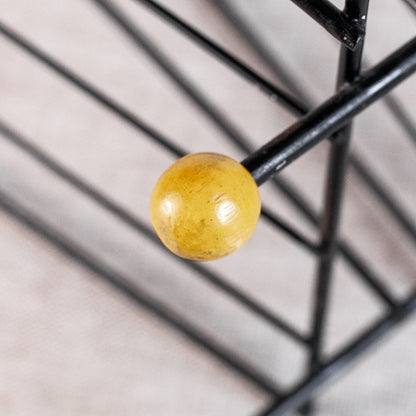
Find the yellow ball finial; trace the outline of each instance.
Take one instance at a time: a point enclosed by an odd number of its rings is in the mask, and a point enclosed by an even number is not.
[[[159,179],[153,191],[151,199],[151,219],[154,229],[161,240],[171,251],[180,256],[192,260],[203,261],[217,259],[232,253],[247,241],[255,229],[260,213],[261,203],[257,185],[248,171],[238,162],[226,156],[214,153],[196,153],[181,158],[165,171]]]

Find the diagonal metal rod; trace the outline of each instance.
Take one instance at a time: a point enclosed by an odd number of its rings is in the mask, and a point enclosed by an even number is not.
[[[4,35],[9,40],[20,47],[48,67],[53,70],[72,84],[93,98],[105,107],[139,130],[150,137],[158,143],[168,149],[177,156],[184,156],[186,152],[167,138],[141,120],[135,115],[91,84],[85,80],[56,60],[47,55],[31,42],[21,36],[0,21],[0,34]]]
[[[210,53],[238,73],[265,93],[272,101],[276,101],[286,108],[293,112],[304,111],[304,104],[291,94],[278,87],[261,76],[235,56],[232,55],[223,48],[202,34],[170,11],[153,0],[132,0],[148,8],[173,25],[183,33],[192,39]]]
[[[298,80],[294,80],[290,72],[274,55],[258,38],[248,22],[230,6],[228,2],[223,0],[212,0],[211,2],[216,8],[236,30],[237,34],[243,35],[246,42],[261,61],[266,64],[266,65],[286,89],[300,99],[306,110],[306,107],[311,108],[312,106],[312,101],[309,97],[306,92],[299,84]]]
[[[151,228],[149,227],[136,217],[121,207],[115,202],[62,165],[49,156],[30,141],[7,126],[4,122],[0,120],[0,133],[3,137],[29,155],[44,167],[65,181],[91,200],[97,203],[103,208],[144,236],[174,258],[174,259],[197,272],[199,277],[203,279],[231,297],[243,306],[263,319],[270,324],[286,333],[294,340],[302,344],[307,344],[308,340],[307,338],[282,319],[257,302],[247,294],[228,283],[223,278],[207,268],[198,263],[188,261],[177,256],[166,250]]]
[[[0,209],[2,209],[53,245],[63,253],[81,265],[135,303],[146,309],[169,325],[224,364],[246,378],[257,386],[274,395],[279,396],[279,390],[274,382],[270,380],[248,363],[237,357],[235,353],[230,351],[215,341],[162,302],[156,299],[136,284],[132,283],[129,277],[120,273],[103,262],[83,247],[70,239],[50,226],[39,217],[30,212],[3,192],[0,190]]]
[[[143,50],[147,55],[174,83],[189,99],[205,113],[218,129],[233,141],[239,143],[244,146],[249,146],[249,141],[237,127],[233,125],[217,107],[199,90],[193,84],[182,72],[132,21],[125,13],[110,0],[89,0],[93,3],[116,25],[139,50]]]
[[[371,69],[366,71],[357,81],[343,88],[337,93],[303,117],[298,121],[244,160],[243,163],[250,172],[258,184],[261,184],[288,165],[326,137],[333,134],[380,97],[386,94],[416,71],[416,36]]]
[[[0,23],[0,34],[3,34],[8,39],[22,48],[36,59],[42,62],[58,74],[85,93],[102,104],[108,109],[112,111],[122,119],[140,130],[157,143],[177,157],[183,156],[187,153],[184,149],[179,147],[171,141],[163,136],[151,127],[142,123],[136,116],[107,96],[95,87],[83,79],[77,74],[72,71],[56,60],[49,56],[26,39],[19,35],[11,29]],[[285,221],[279,218],[269,210],[267,210],[266,218],[272,221],[274,226],[279,227],[282,225],[281,230],[285,232],[295,241],[301,244],[313,254],[319,251],[315,244],[302,235]],[[240,142],[240,146],[244,146],[244,142]]]
[[[363,39],[365,32],[365,26],[361,23],[365,22],[365,16],[361,16],[356,19],[351,19],[347,14],[340,10],[328,0],[290,0],[304,11],[347,48],[351,50],[355,50]]]
[[[353,340],[345,347],[330,359],[324,362],[319,372],[311,375],[301,382],[289,393],[278,399],[266,409],[256,416],[282,416],[295,409],[300,405],[306,402],[315,395],[326,385],[333,382],[340,373],[349,366],[366,352],[394,330],[398,328],[399,324],[403,322],[416,312],[416,293],[414,290],[410,295],[395,308],[378,320],[369,328]]]

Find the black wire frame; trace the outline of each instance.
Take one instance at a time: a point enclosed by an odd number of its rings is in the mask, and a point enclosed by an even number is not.
[[[259,414],[264,415],[280,415],[292,410],[308,413],[313,409],[310,400],[321,387],[351,363],[367,349],[414,312],[416,308],[416,290],[403,299],[396,299],[349,243],[340,240],[338,230],[343,198],[343,183],[349,163],[415,243],[416,229],[412,220],[368,169],[366,162],[356,155],[348,156],[352,116],[337,125],[331,140],[331,152],[327,178],[326,201],[323,213],[319,216],[313,211],[301,192],[280,176],[269,177],[306,218],[317,226],[321,223],[321,244],[316,245],[275,215],[268,208],[263,208],[262,217],[318,257],[319,263],[311,334],[302,334],[275,314],[265,308],[249,295],[230,285],[225,279],[199,264],[185,261],[197,274],[272,325],[305,347],[310,354],[310,365],[306,375],[293,389],[284,392],[256,368],[208,337],[183,317],[179,316],[138,287],[131,285],[129,278],[108,267],[102,259],[97,259],[81,246],[67,238],[5,193],[0,191],[0,207],[68,255],[126,295],[130,300],[151,311],[215,357],[270,394],[272,398],[270,405]],[[338,253],[344,256],[361,278],[386,307],[386,314],[340,351],[328,359],[321,357],[333,262]],[[210,40],[171,12],[152,0],[134,0],[149,8],[248,80],[257,84],[262,91],[297,115],[309,116],[310,106],[304,93],[292,87],[296,84],[276,65],[277,59],[270,65],[272,56],[239,20],[231,19],[247,42],[252,45],[264,62],[283,80],[288,90],[282,89],[267,81],[236,57]],[[359,72],[365,31],[365,22],[357,28],[357,21],[366,22],[368,0],[346,0],[344,11],[338,11],[327,1],[297,1],[296,5],[303,8],[342,44],[339,68],[338,85],[360,83],[365,77]],[[146,51],[151,58],[218,128],[230,140],[251,155],[248,159],[256,157],[249,139],[243,136],[211,102],[170,62],[110,0],[90,0],[111,18],[136,46]],[[0,34],[31,55],[176,156],[182,156],[186,151],[72,71],[51,57],[13,30],[0,23]],[[113,201],[53,159],[5,123],[0,120],[0,134],[36,160],[52,173],[64,180],[155,243],[159,243],[152,230]],[[407,46],[405,60],[393,62],[393,69],[408,76],[416,70],[416,41]],[[415,126],[398,101],[389,97],[388,107],[401,123],[407,134],[415,140]],[[227,18],[232,17],[232,10],[225,1],[215,0],[216,4]],[[334,22],[338,24],[343,21],[345,32],[334,27]],[[354,35],[353,39],[344,39],[345,33]],[[357,96],[353,91],[350,105]],[[267,164],[271,160],[261,160],[260,164]],[[413,1],[405,1],[409,5],[413,6]],[[386,95],[387,89],[379,94]]]

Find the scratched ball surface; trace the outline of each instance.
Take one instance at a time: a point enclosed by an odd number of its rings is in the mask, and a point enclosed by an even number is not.
[[[257,186],[251,175],[240,163],[226,156],[214,153],[196,153],[181,158],[165,171],[159,179],[153,191],[151,199],[151,220],[154,228],[161,241],[175,254],[188,259],[202,261],[218,259],[235,251],[247,241],[255,229],[260,214],[261,202]]]

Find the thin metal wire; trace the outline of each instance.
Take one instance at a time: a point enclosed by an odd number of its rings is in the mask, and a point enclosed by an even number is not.
[[[32,43],[25,39],[0,21],[0,34],[4,35],[9,40],[20,47],[48,67],[52,69],[61,76],[78,88],[93,98],[105,107],[142,132],[150,137],[158,143],[168,149],[174,154],[179,157],[184,156],[186,152],[167,138],[141,120],[135,115],[118,103],[106,95],[101,91],[56,60],[46,54]]]
[[[202,34],[170,11],[153,0],[133,0],[134,2],[142,4],[176,27],[180,31],[196,42],[207,51],[241,75],[248,81],[252,83],[266,94],[272,101],[276,101],[281,103],[283,107],[288,109],[293,112],[301,112],[305,110],[303,103],[291,94],[271,83],[257,73],[239,59],[226,51],[226,50]]]
[[[274,382],[262,374],[254,367],[218,343],[162,302],[158,300],[137,285],[132,283],[129,277],[120,273],[106,264],[83,247],[49,225],[38,216],[32,213],[2,191],[0,191],[0,208],[28,227],[57,248],[63,253],[79,263],[87,269],[110,285],[135,303],[143,307],[168,324],[190,340],[224,364],[238,373],[259,387],[275,396],[279,396],[279,389]]]
[[[7,36],[5,37],[22,48],[36,59],[42,62],[72,84],[77,87],[82,91],[102,104],[121,118],[140,130],[157,143],[177,157],[181,157],[187,153],[184,149],[179,147],[170,140],[163,136],[150,126],[141,122],[138,118],[126,109],[75,73],[28,41],[18,34],[0,23],[0,34]],[[317,248],[315,244],[303,236],[284,220],[277,218],[276,214],[271,214],[271,210],[267,210],[266,218],[270,221],[270,217],[273,216],[273,225],[278,227],[289,236],[296,242],[301,244],[311,252],[317,252]],[[240,146],[244,146],[244,142],[240,142]]]
[[[89,0],[94,4],[103,12],[118,29],[122,31],[133,44],[133,45],[146,53],[147,55],[169,78],[193,103],[205,113],[217,128],[234,142],[240,143],[244,146],[249,146],[249,141],[239,129],[231,123],[221,111],[200,91],[164,53],[139,29],[125,13],[110,0]]]
[[[151,228],[136,217],[120,206],[109,197],[99,191],[41,150],[30,141],[12,129],[0,120],[0,133],[3,137],[29,155],[44,167],[56,175],[75,188],[84,195],[95,202],[148,239],[169,254],[177,261],[182,263],[188,267],[199,273],[199,277],[226,293],[239,303],[263,319],[270,324],[286,333],[294,340],[304,345],[308,342],[307,338],[282,319],[254,300],[247,294],[228,283],[222,277],[200,264],[185,260],[177,256],[166,250]]]
[[[305,152],[314,146],[326,137],[333,135],[336,131],[371,104],[390,91],[401,82],[412,75],[416,70],[416,36],[370,69],[366,70],[360,78],[341,89],[335,94],[300,119],[246,158],[242,163],[249,171],[259,185],[287,166]]]
[[[253,52],[257,55],[261,62],[267,63],[265,64],[277,78],[283,86],[285,88],[300,100],[305,108],[312,108],[312,101],[307,93],[299,84],[299,80],[294,80],[290,72],[276,57],[268,48],[265,48],[263,42],[260,41],[256,34],[251,28],[250,24],[239,14],[235,12],[234,8],[230,6],[228,2],[221,0],[212,0],[211,3],[220,13],[226,17],[227,23],[231,22],[238,35],[244,32],[244,37],[246,41],[250,46]]]

